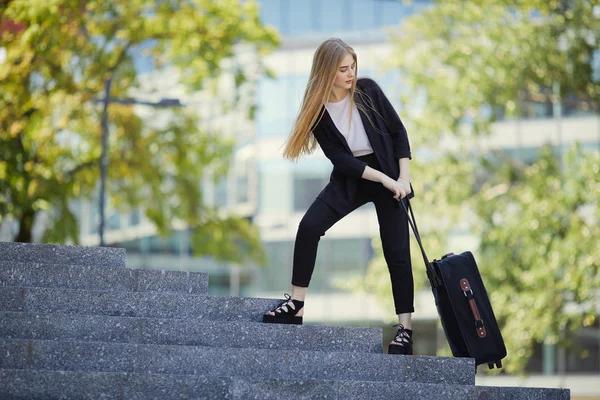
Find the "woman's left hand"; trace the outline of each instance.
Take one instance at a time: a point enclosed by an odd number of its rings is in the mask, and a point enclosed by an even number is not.
[[[404,197],[409,195],[412,192],[411,187],[410,181],[404,178],[400,177],[396,181],[402,185],[404,189],[402,192],[401,198],[405,198]]]

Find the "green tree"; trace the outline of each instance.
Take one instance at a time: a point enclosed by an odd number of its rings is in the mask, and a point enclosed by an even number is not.
[[[103,97],[105,80],[112,79],[112,97],[125,97],[140,85],[132,54],[145,50],[157,69],[170,68],[177,71],[180,83],[190,92],[202,89],[213,90],[226,65],[233,78],[237,95],[223,107],[239,109],[239,92],[252,90],[252,78],[267,72],[260,59],[278,45],[279,37],[275,31],[260,24],[257,3],[252,1],[226,0],[153,1],[149,0],[53,0],[35,1],[11,0],[0,5],[0,20],[4,29],[0,33],[0,47],[5,49],[6,58],[0,65],[0,220],[8,218],[19,222],[18,241],[29,241],[36,216],[43,210],[52,218],[44,240],[55,242],[78,241],[77,219],[69,207],[69,200],[91,196],[99,178],[101,107],[92,100]],[[124,210],[141,206],[161,233],[168,233],[176,220],[184,221],[195,232],[193,246],[196,253],[213,255],[218,259],[240,261],[248,256],[262,262],[264,257],[255,228],[243,218],[220,215],[217,209],[204,204],[201,181],[210,170],[216,181],[224,176],[230,163],[234,143],[218,132],[200,129],[199,117],[188,107],[170,113],[168,127],[151,126],[134,113],[130,106],[113,104],[110,109],[111,144],[109,158],[109,202]],[[257,60],[254,71],[236,61],[235,50],[241,45],[249,47]]]
[[[430,258],[438,258],[449,251],[446,235],[458,221],[465,222],[480,242],[479,249],[473,248],[502,328],[509,352],[504,369],[509,372],[523,372],[535,344],[542,342],[567,344],[571,333],[594,322],[600,283],[598,276],[598,227],[600,184],[600,157],[575,147],[566,155],[542,151],[539,160],[532,165],[525,164],[500,151],[489,151],[479,145],[498,118],[523,118],[526,114],[525,104],[540,103],[549,106],[567,95],[577,99],[576,107],[581,110],[600,110],[600,83],[591,66],[594,53],[600,50],[600,19],[592,1],[478,0],[474,1],[442,1],[403,22],[401,28],[390,32],[396,50],[387,67],[401,71],[405,89],[400,96],[402,107],[399,114],[406,122],[416,155],[411,168],[416,194],[414,205]],[[358,286],[390,296],[387,274],[383,257],[379,252],[369,267],[366,279]],[[424,286],[423,263],[413,242],[413,266],[417,283]],[[574,303],[583,307],[572,309]]]
[[[480,239],[479,253],[481,271],[503,330],[505,342],[510,352],[507,366],[508,370],[522,370],[532,354],[533,344],[542,342],[567,346],[569,336],[584,327],[591,326],[597,316],[598,294],[600,287],[600,245],[597,239],[600,235],[600,152],[586,152],[574,145],[561,159],[547,146],[541,150],[540,158],[528,167],[515,160],[492,158],[485,164],[490,176],[470,203],[478,217],[472,220],[473,231]]]

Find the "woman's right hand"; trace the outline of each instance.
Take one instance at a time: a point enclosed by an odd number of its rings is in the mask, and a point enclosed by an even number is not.
[[[394,193],[393,198],[397,200],[401,198],[403,198],[407,195],[405,185],[388,177],[386,177],[387,179],[382,180],[382,184],[389,190]]]

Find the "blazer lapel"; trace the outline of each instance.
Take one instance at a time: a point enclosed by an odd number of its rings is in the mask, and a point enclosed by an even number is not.
[[[323,118],[326,118],[326,121],[328,125],[330,125],[331,130],[335,133],[339,140],[343,143],[344,147],[349,154],[353,154],[350,148],[346,139],[336,126],[328,111],[325,106],[323,106],[324,112]]]
[[[380,145],[380,138],[378,137],[381,133],[377,132],[369,120],[369,118],[366,114],[368,111],[371,120],[375,121],[375,117],[374,113],[364,102],[361,95],[356,95],[355,98],[356,103],[361,105],[365,109],[365,113],[359,107],[358,111],[360,116],[366,133],[372,148],[379,163],[384,170],[386,164],[383,156],[384,152]],[[381,171],[385,173],[387,171]]]
[[[376,134],[370,121],[367,115],[359,107],[358,110],[362,122],[370,142],[373,147],[375,137],[372,135]],[[370,116],[373,121],[373,114],[370,110],[368,106],[365,105],[360,95],[355,95],[355,102],[361,105],[365,110],[371,114]]]

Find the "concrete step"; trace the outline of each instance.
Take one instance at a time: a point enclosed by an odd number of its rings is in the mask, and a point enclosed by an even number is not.
[[[64,398],[97,399],[101,398],[154,399],[178,398],[183,399],[329,399],[346,399],[351,400],[400,398],[407,400],[435,399],[440,400],[474,399],[515,400],[566,400],[570,398],[569,389],[508,388],[485,386],[412,383],[316,380],[257,380],[238,378],[215,377],[184,375],[165,375],[149,374],[23,370],[5,369],[0,371],[0,398],[5,399],[47,399]]]
[[[0,311],[39,313],[47,314],[52,313],[118,316],[184,319],[188,318],[230,321],[262,321],[262,315],[267,311],[277,306],[280,300],[255,298],[206,296],[177,293],[100,291],[0,286]]]
[[[9,339],[30,339],[72,341],[95,341],[129,343],[218,347],[275,349],[382,353],[382,330],[378,328],[335,327],[312,325],[299,326],[293,325],[266,324],[255,322],[227,322],[191,319],[165,319],[118,317],[87,315],[39,314],[15,312],[0,312],[0,338]]]
[[[82,265],[102,267],[125,268],[125,249],[119,248],[73,246],[46,244],[7,242],[0,242],[0,261],[53,264],[66,265]]]
[[[92,266],[50,265],[46,264],[0,261],[0,285],[7,286],[39,287],[95,290],[130,291],[177,292],[204,295],[208,294],[208,274],[179,271],[168,271],[104,267]]]
[[[300,380],[312,379],[378,381],[461,384],[474,384],[475,366],[473,359],[423,356],[406,356],[365,353],[229,348],[155,345],[97,342],[74,342],[10,339],[0,339],[0,369],[13,369],[58,370],[96,372],[124,372],[166,374],[199,375],[210,377],[229,377],[249,379],[273,379],[288,377]]]

